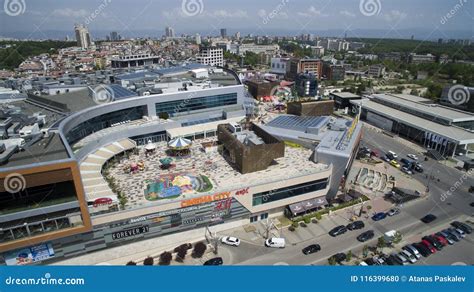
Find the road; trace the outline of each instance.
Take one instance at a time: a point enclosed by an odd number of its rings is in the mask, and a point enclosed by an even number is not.
[[[283,249],[275,249],[244,242],[238,247],[230,247],[224,246],[220,249],[228,255],[229,261],[224,264],[253,265],[325,265],[329,256],[339,252],[346,252],[350,250],[354,253],[360,252],[365,244],[374,245],[378,237],[387,231],[395,229],[401,232],[406,243],[418,241],[424,235],[433,233],[449,226],[449,222],[460,219],[465,219],[472,215],[474,208],[469,205],[474,200],[472,194],[468,193],[468,186],[474,185],[474,181],[472,177],[463,178],[460,184],[452,195],[445,197],[445,201],[440,198],[454,185],[456,181],[460,181],[464,173],[431,159],[425,163],[422,159],[425,170],[423,174],[414,174],[415,178],[430,187],[430,195],[426,198],[406,203],[400,207],[402,213],[375,223],[371,219],[365,220],[366,227],[362,230],[350,231],[335,238],[330,237],[327,233],[310,240],[293,245],[288,245]],[[411,152],[423,158],[420,153],[406,144],[399,142],[393,138],[373,130],[367,129],[361,144],[383,153],[389,150],[395,151],[401,159]],[[454,262],[450,259],[464,259],[470,265],[474,264],[474,258],[462,256],[464,252],[472,250],[473,246],[472,234],[462,241],[464,242],[456,243],[463,248],[448,247],[452,256],[443,256],[444,252],[439,255],[434,255],[424,262],[428,264],[450,264]],[[357,242],[356,237],[362,232],[371,229],[375,231],[375,238],[365,243]],[[321,251],[311,255],[304,255],[301,251],[306,245],[317,243],[321,245]],[[420,218],[429,213],[436,215],[438,218],[430,224],[421,223]],[[435,175],[436,180],[429,180],[429,174]],[[282,236],[287,232],[292,232],[284,229]]]

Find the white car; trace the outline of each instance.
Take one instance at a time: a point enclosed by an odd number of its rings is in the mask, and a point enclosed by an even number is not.
[[[240,240],[238,238],[229,236],[226,236],[221,239],[221,243],[233,246],[239,246],[240,244]]]
[[[412,174],[414,173],[408,168],[404,166],[403,166],[401,170],[402,170],[402,172],[406,173],[411,175]]]
[[[409,262],[413,264],[414,262],[415,264],[417,260],[415,256],[409,252],[405,250],[402,250],[400,254],[404,256]]]
[[[400,209],[398,208],[394,208],[390,209],[387,213],[388,216],[394,216],[400,213]]]
[[[407,154],[407,157],[412,159],[416,161],[417,159],[418,161],[418,157],[416,155],[412,154]]]

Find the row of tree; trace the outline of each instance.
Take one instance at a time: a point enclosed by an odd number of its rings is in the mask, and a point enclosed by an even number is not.
[[[201,258],[204,254],[207,249],[207,245],[203,242],[198,242],[193,245],[189,243],[183,244],[175,248],[172,252],[166,251],[160,254],[158,261],[158,265],[170,265],[173,258],[173,253],[176,253],[175,261],[183,263],[188,253],[188,250],[192,249],[191,256],[194,258]],[[143,265],[150,266],[155,265],[155,258],[149,256],[143,260]],[[129,261],[126,265],[137,265],[137,263],[133,261]]]

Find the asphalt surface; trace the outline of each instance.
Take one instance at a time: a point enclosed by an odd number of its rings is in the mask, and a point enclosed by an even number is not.
[[[344,234],[334,238],[325,234],[310,240],[293,245],[288,245],[282,249],[271,248],[244,242],[238,247],[221,246],[221,252],[226,253],[229,262],[223,264],[242,265],[326,265],[328,257],[339,252],[346,252],[350,250],[355,254],[360,252],[364,245],[374,245],[378,237],[390,230],[397,230],[401,232],[405,243],[412,243],[420,240],[422,236],[436,232],[449,226],[450,222],[456,220],[464,220],[472,216],[474,209],[469,204],[474,201],[474,196],[468,192],[469,185],[474,185],[474,178],[463,176],[464,172],[442,164],[432,159],[424,162],[424,156],[405,143],[401,143],[389,136],[367,128],[361,144],[381,153],[384,153],[389,150],[396,152],[400,159],[410,153],[418,155],[425,170],[423,174],[417,173],[413,177],[429,187],[430,191],[426,198],[409,202],[400,206],[401,213],[392,217],[388,217],[381,221],[375,222],[370,219],[364,220],[366,226],[361,230],[349,231]],[[445,252],[433,255],[418,264],[437,265],[448,265],[458,262],[470,265],[474,264],[473,254],[474,246],[471,234],[457,244],[458,247],[447,247]],[[375,230],[375,237],[370,241],[361,244],[355,239],[359,234],[370,229]],[[305,247],[316,242],[321,245],[321,251],[310,255],[304,255],[301,250]],[[422,223],[419,219],[429,213],[437,216],[436,220],[429,224]],[[451,195],[445,195],[447,191],[458,182],[456,189]],[[282,236],[287,232],[292,232],[284,229]],[[471,256],[465,256],[470,251]],[[432,175],[436,179],[429,179]]]

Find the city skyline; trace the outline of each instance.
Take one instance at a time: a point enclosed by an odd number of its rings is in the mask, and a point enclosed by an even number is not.
[[[54,0],[47,0],[40,3],[19,1],[24,4],[19,11],[2,10],[0,37],[27,39],[59,39],[72,34],[74,23],[82,23],[88,26],[93,38],[98,39],[103,38],[112,31],[116,31],[126,38],[149,37],[159,37],[165,34],[165,27],[169,26],[174,28],[177,36],[183,34],[220,35],[220,28],[226,28],[229,36],[238,31],[245,35],[280,35],[313,34],[324,36],[373,37],[408,38],[413,35],[418,39],[457,38],[472,38],[472,31],[465,25],[472,20],[472,3],[466,0],[448,1],[426,1],[385,1],[379,0],[343,1],[339,0],[305,1],[286,0],[250,2],[245,0],[232,3],[224,3],[212,0],[185,0],[172,2],[139,0],[132,3],[119,0],[87,1],[76,3]]]

